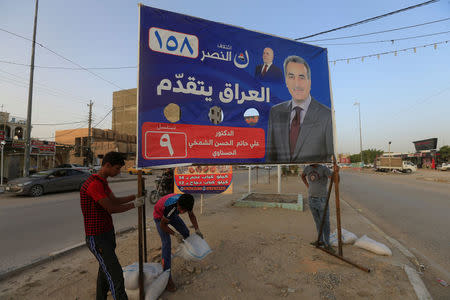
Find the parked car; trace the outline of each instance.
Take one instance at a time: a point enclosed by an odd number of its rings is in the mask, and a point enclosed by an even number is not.
[[[101,165],[95,165],[90,168],[90,172],[93,174],[97,174],[100,169],[101,169]]]
[[[142,170],[143,175],[151,175],[152,173],[152,169],[150,168],[140,168],[138,169],[134,167],[131,167],[127,169],[127,172],[130,174],[138,174],[138,171],[141,170]]]
[[[77,164],[62,164],[54,168],[70,168],[81,171],[85,172],[89,172],[90,173],[91,171],[89,167],[85,167],[81,165]]]
[[[449,171],[450,169],[450,163],[442,163],[442,164],[439,169],[439,170],[444,171]]]
[[[69,168],[57,168],[59,169],[54,169],[38,172],[28,177],[24,177],[11,180],[8,183],[5,187],[5,192],[20,195],[29,195],[35,197],[39,197],[45,193],[75,190],[79,190],[84,182],[90,175],[89,173]]]

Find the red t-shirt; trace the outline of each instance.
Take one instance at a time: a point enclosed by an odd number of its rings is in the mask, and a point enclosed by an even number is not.
[[[112,192],[108,185],[107,180],[94,173],[85,181],[80,190],[80,204],[84,219],[85,234],[88,236],[101,234],[109,231],[114,230],[111,214],[97,202],[101,199],[107,198]]]
[[[175,216],[179,214],[177,207],[177,202],[181,195],[179,194],[171,193],[160,198],[156,204],[155,203],[153,214],[154,219],[162,219],[162,217],[167,217],[165,218],[170,219]]]

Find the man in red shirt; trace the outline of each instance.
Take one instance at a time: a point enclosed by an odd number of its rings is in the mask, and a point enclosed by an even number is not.
[[[115,300],[122,299],[128,299],[125,291],[123,273],[121,266],[115,253],[116,244],[114,227],[111,214],[124,212],[143,205],[144,201],[144,197],[137,198],[136,195],[132,195],[118,198],[114,195],[108,185],[107,178],[117,176],[120,172],[121,168],[125,163],[122,155],[117,152],[109,152],[103,157],[102,166],[98,173],[92,175],[85,181],[80,190],[80,202],[83,215],[87,246],[99,262],[97,285],[96,300],[107,299],[108,290],[110,290],[112,295]]]

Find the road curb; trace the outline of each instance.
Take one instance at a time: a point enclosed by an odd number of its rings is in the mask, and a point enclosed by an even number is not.
[[[37,266],[54,260],[68,254],[80,249],[86,247],[85,241],[60,250],[49,253],[49,255],[38,258],[27,264],[0,274],[0,282],[7,279],[29,269]],[[138,226],[130,226],[116,231],[116,235],[119,236],[126,233],[136,230]]]
[[[426,287],[416,270],[407,265],[404,265],[404,270],[407,275],[410,282],[413,287],[416,294],[419,300],[431,300],[432,298]]]
[[[401,243],[389,236],[376,225],[364,216],[341,196],[340,199],[344,202],[350,207],[368,224],[376,231],[380,234],[394,246],[413,263],[414,263],[419,270],[422,266],[419,262],[417,258],[405,247]],[[407,265],[403,265],[403,269],[407,275],[410,282],[419,300],[427,300],[432,298],[427,289],[424,283],[418,274],[416,270]]]

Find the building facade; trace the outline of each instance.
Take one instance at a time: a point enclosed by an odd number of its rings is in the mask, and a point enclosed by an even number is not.
[[[117,133],[120,134],[132,135],[136,136],[137,124],[137,90],[135,87],[134,89],[122,90],[113,92],[113,103],[112,126],[112,130]]]

